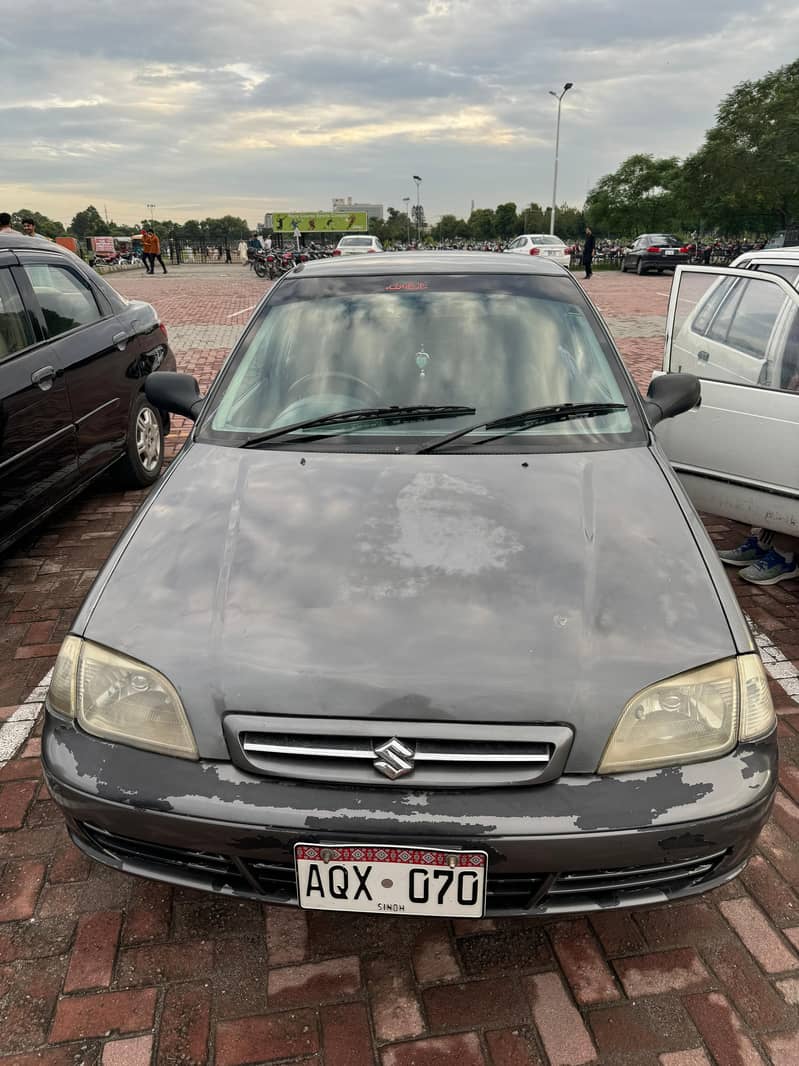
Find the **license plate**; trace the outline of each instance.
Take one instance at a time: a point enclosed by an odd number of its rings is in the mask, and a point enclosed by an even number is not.
[[[672,255],[676,254],[675,250],[673,249],[665,249],[664,252],[665,255]]]
[[[487,856],[485,852],[446,851],[410,846],[321,845],[302,843],[295,845],[294,852],[299,904],[302,908],[409,915],[436,915],[446,917],[482,917],[485,907]]]

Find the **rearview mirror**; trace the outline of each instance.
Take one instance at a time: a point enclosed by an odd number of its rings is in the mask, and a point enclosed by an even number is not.
[[[164,371],[158,371],[147,376],[144,389],[147,398],[157,409],[181,415],[192,421],[196,420],[203,402],[197,380],[189,374]]]
[[[650,423],[653,427],[662,420],[676,416],[698,406],[701,402],[701,382],[695,375],[684,373],[670,373],[657,375],[650,381],[645,402],[645,406]]]

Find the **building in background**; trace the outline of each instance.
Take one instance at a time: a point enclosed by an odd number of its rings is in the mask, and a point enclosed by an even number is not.
[[[384,209],[382,204],[353,202],[352,197],[335,197],[332,201],[332,208],[333,212],[366,212],[368,219],[375,218],[383,222],[384,214]]]

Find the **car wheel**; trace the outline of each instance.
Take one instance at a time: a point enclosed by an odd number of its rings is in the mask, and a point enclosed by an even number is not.
[[[643,275],[647,272],[644,267],[642,259],[639,258],[637,262],[636,269],[636,273],[639,275]]]
[[[118,481],[123,485],[135,487],[146,487],[154,483],[160,474],[164,455],[164,432],[159,412],[149,403],[144,394],[140,394],[132,405],[130,418],[124,453],[115,470]]]

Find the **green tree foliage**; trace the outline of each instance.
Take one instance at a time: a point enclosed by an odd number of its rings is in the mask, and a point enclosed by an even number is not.
[[[47,216],[38,212],[27,209],[21,209],[12,213],[12,227],[21,230],[21,223],[23,218],[29,218],[33,220],[36,226],[36,231],[40,235],[54,239],[65,234],[65,230],[62,223],[51,219]]]
[[[708,133],[702,147],[684,162],[684,195],[690,194],[699,219],[727,231],[750,230],[771,231],[799,218],[799,59],[758,80],[742,82],[720,103],[716,124]]]
[[[93,236],[102,236],[109,235],[109,226],[94,205],[90,205],[85,209],[77,213],[73,218],[68,231],[77,237],[82,238]]]
[[[586,201],[585,214],[589,224],[600,232],[629,235],[647,231],[662,232],[680,228],[681,205],[677,195],[680,183],[681,167],[677,157],[661,158],[639,153],[629,157],[612,173],[604,176],[590,192]]]
[[[472,211],[468,221],[471,236],[475,239],[480,240],[489,240],[496,236],[496,219],[494,210],[483,208],[479,208]]]
[[[517,205],[512,202],[497,205],[494,213],[495,219],[495,236],[504,239],[509,239],[519,234],[519,222],[517,214]]]

